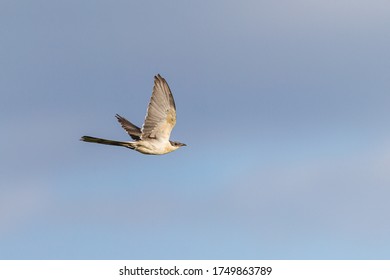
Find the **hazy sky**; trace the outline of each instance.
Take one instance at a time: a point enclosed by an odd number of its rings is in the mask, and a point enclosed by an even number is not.
[[[305,0],[307,1],[106,1],[0,0],[0,202],[0,259],[390,259],[390,254],[390,16],[390,1]],[[146,156],[124,148],[90,144],[79,141],[80,136],[87,135],[120,140],[129,140],[113,115],[119,113],[138,125],[142,125],[153,84],[153,76],[159,73],[166,78],[174,94],[178,116],[172,139],[189,145],[165,156]]]

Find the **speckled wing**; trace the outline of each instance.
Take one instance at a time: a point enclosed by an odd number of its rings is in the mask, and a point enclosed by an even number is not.
[[[154,85],[152,95],[148,107],[147,112],[144,123],[142,129],[142,133],[141,137],[143,140],[148,139],[155,139],[162,142],[169,141],[170,135],[172,130],[176,123],[176,109],[174,99],[169,87],[166,81],[159,74],[154,77]]]

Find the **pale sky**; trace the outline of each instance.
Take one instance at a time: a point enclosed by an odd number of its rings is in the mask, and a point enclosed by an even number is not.
[[[2,0],[0,4],[0,241],[0,259],[390,259],[390,109],[390,3],[386,1],[197,1],[20,1]],[[117,112],[140,126],[144,119],[153,84],[153,78],[158,72],[167,80],[175,98],[177,109],[177,123],[171,138],[189,145],[165,156],[146,156],[124,148],[90,144],[78,141],[82,134],[118,140],[130,140],[114,117]]]

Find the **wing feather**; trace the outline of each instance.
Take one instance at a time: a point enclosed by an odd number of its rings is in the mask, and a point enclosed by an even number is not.
[[[115,116],[120,124],[121,124],[122,128],[129,134],[132,139],[136,140],[140,140],[141,138],[141,133],[142,135],[141,129],[137,126],[133,124],[125,118],[119,115],[119,114],[115,114],[117,115]]]
[[[151,99],[150,100],[147,111],[144,124],[142,128],[142,133],[141,138],[144,139],[148,138],[152,139],[156,139],[160,141],[168,141],[172,130],[176,123],[176,108],[172,93],[165,79],[158,75],[154,77],[154,85]]]

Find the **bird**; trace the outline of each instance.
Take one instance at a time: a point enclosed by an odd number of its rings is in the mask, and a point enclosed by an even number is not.
[[[183,146],[187,146],[186,144],[170,140],[170,134],[176,123],[176,108],[174,98],[167,82],[159,73],[154,78],[154,84],[151,96],[143,126],[140,128],[118,114],[115,116],[122,127],[134,141],[122,141],[110,140],[88,136],[82,136],[80,140],[86,142],[125,147],[147,155],[163,155],[174,151]]]

